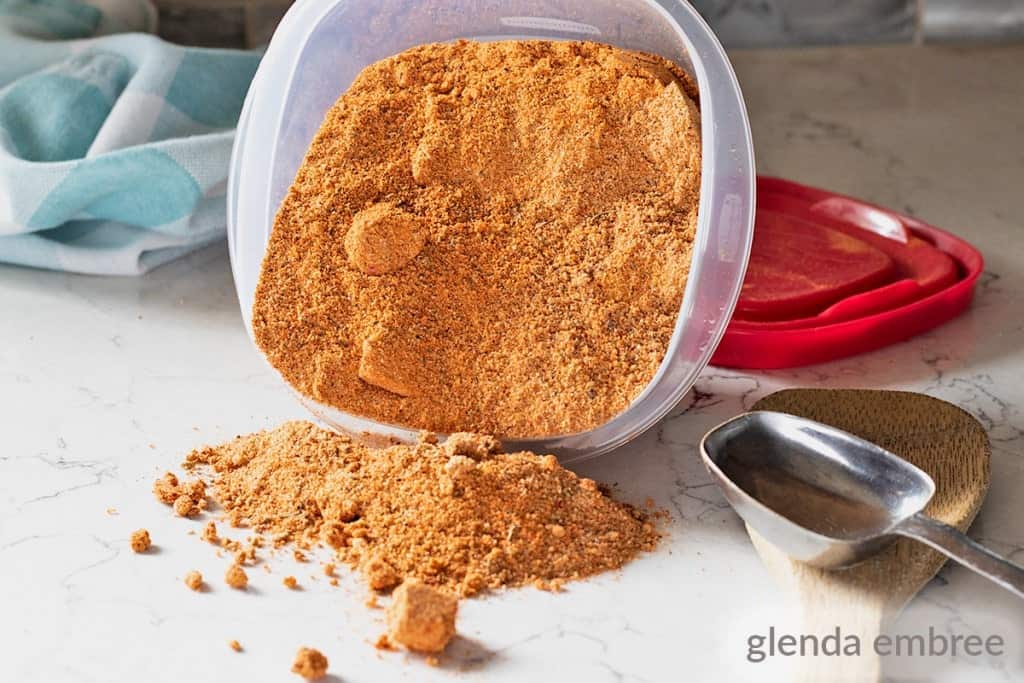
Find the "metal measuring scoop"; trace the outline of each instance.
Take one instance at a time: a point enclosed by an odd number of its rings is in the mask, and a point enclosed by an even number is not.
[[[921,513],[935,492],[934,480],[920,469],[879,446],[848,433],[814,421],[782,413],[755,410],[732,419],[710,431],[701,441],[701,454],[708,469],[737,513],[760,535],[794,559],[825,569],[843,568],[858,563],[893,541],[896,535],[915,538],[1024,598],[1024,570],[984,548],[957,530]]]

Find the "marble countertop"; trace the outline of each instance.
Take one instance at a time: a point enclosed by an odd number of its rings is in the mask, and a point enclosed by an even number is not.
[[[635,502],[651,497],[671,513],[663,546],[618,573],[571,585],[562,595],[524,589],[463,602],[459,640],[437,669],[403,653],[379,653],[369,644],[383,629],[381,611],[364,608],[364,588],[350,575],[331,588],[315,564],[296,566],[291,559],[273,560],[270,574],[251,570],[253,590],[239,594],[219,582],[227,563],[187,532],[201,525],[173,518],[150,494],[151,481],[196,446],[306,416],[254,351],[240,321],[224,246],[212,247],[139,279],[106,279],[0,267],[0,630],[0,681],[297,681],[287,670],[299,645],[317,646],[329,656],[337,680],[585,680],[589,681],[788,680],[790,660],[748,663],[747,638],[783,623],[790,608],[755,554],[740,523],[705,474],[694,447],[706,429],[782,386],[899,388],[920,391],[957,403],[981,420],[993,442],[993,488],[970,535],[1024,563],[1024,318],[1024,233],[1019,211],[1024,178],[1024,48],[886,48],[735,53],[734,57],[752,114],[759,170],[891,206],[962,235],[981,248],[988,262],[973,309],[961,318],[911,341],[871,354],[809,368],[753,374],[709,368],[672,416],[626,448],[577,468],[587,476],[617,484],[620,496]],[[1008,640],[1005,656],[962,659],[931,658],[887,668],[893,680],[1019,680],[1023,670],[1021,606],[998,589],[958,567],[946,566],[913,604],[918,617],[944,631],[1000,633]],[[157,551],[140,557],[128,549],[128,534],[139,526],[150,529]],[[180,579],[191,568],[214,578],[207,594],[190,593]],[[290,593],[279,584],[284,573],[296,573],[307,589]],[[230,651],[227,640],[241,640],[244,653]]]

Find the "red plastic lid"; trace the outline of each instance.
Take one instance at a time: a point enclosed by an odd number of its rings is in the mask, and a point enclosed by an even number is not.
[[[975,248],[955,236],[906,216],[856,200],[788,181],[759,176],[754,241],[748,271],[733,318],[711,362],[719,366],[756,369],[780,368],[814,364],[872,350],[915,336],[957,316],[969,306],[977,280],[983,269],[983,258]]]

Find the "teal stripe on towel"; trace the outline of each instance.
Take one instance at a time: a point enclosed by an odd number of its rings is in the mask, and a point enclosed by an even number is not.
[[[184,56],[166,95],[167,103],[189,116],[193,120],[214,128],[230,128],[236,125],[251,80],[259,64],[259,55],[253,53],[213,54],[201,51],[193,51]]]
[[[53,162],[81,158],[85,155],[110,112],[114,102],[129,80],[132,68],[127,60],[117,54],[78,55],[50,69],[22,78],[0,92],[0,125],[6,132],[14,154],[28,162]]]
[[[132,148],[77,164],[51,192],[29,221],[30,228],[37,229],[54,227],[66,221],[84,218],[113,220],[150,228],[170,223],[191,213],[203,194],[192,176],[169,156],[161,151],[148,148]]]

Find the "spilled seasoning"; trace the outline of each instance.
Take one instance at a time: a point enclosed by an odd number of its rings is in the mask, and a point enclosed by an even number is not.
[[[307,422],[289,422],[275,429],[240,437],[223,445],[195,450],[185,460],[188,470],[208,465],[213,471],[212,494],[235,524],[243,524],[271,537],[277,546],[292,542],[303,548],[325,543],[334,549],[340,561],[360,570],[373,590],[387,591],[411,578],[465,597],[489,588],[530,584],[555,590],[564,582],[620,567],[640,552],[654,548],[659,536],[641,511],[614,500],[592,480],[578,477],[553,458],[526,452],[503,454],[494,438],[457,433],[441,445],[426,437],[420,443],[374,450]]]
[[[675,66],[660,58],[593,43],[524,41],[481,43],[463,42],[420,46],[367,67],[329,111],[276,218],[255,297],[252,325],[258,345],[291,385],[318,401],[376,420],[440,432],[476,431],[512,438],[571,433],[593,428],[625,409],[653,377],[669,343],[682,300],[696,227],[701,161],[699,116],[692,86]],[[510,540],[494,539],[495,565],[515,582],[540,569],[508,569],[523,545],[539,549],[542,537],[517,540],[517,527]],[[510,488],[502,472],[536,467],[523,455],[484,461],[485,481]],[[435,579],[474,585],[479,561],[465,578],[454,568],[438,568]],[[404,451],[369,460],[404,459]]]

